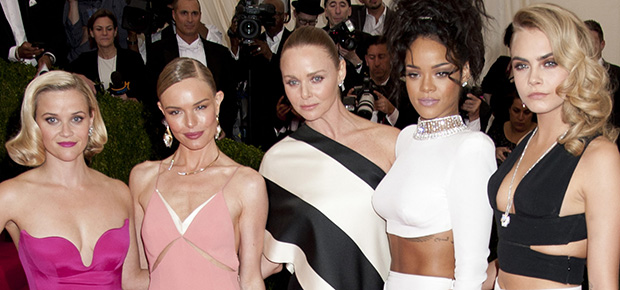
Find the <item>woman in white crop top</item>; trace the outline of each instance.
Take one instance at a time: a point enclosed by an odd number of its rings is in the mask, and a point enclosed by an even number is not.
[[[486,185],[489,177],[496,169],[493,142],[483,133],[469,131],[459,115],[459,98],[462,88],[468,80],[478,78],[483,65],[484,46],[481,32],[484,12],[482,1],[476,0],[469,1],[457,0],[443,1],[419,0],[397,1],[396,15],[386,31],[395,68],[391,79],[398,80],[404,74],[406,87],[410,100],[420,116],[419,124],[407,127],[399,135],[396,147],[396,161],[376,190],[373,200],[374,209],[386,220],[392,260],[385,289],[422,289],[426,290],[467,289],[480,289],[486,278],[488,244],[492,220],[492,212],[486,193]]]

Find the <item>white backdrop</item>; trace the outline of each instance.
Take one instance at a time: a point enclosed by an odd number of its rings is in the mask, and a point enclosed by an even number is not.
[[[603,57],[611,63],[620,64],[620,0],[503,0],[485,0],[485,4],[490,15],[494,17],[486,32],[486,68],[491,65],[499,55],[508,54],[502,43],[504,29],[510,23],[512,16],[520,8],[531,4],[545,2],[558,4],[574,12],[583,20],[592,19],[597,20],[602,26],[605,34],[606,46],[603,52]],[[225,36],[238,0],[199,0],[201,4],[203,22],[216,25]],[[326,22],[322,15],[317,26],[322,27]],[[295,26],[293,20],[287,24],[287,28],[291,29]],[[383,0],[387,5],[391,5],[391,0]],[[354,4],[359,4],[358,0],[353,0]]]

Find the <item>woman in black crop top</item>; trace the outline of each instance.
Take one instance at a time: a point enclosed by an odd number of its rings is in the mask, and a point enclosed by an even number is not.
[[[489,198],[494,209],[499,238],[498,253],[499,271],[495,289],[581,289],[584,269],[587,264],[591,289],[618,289],[620,253],[620,155],[614,143],[618,134],[617,130],[608,123],[612,105],[606,73],[595,57],[596,52],[588,29],[579,18],[569,11],[551,4],[537,4],[521,10],[515,15],[511,49],[513,73],[518,92],[525,105],[538,115],[538,127],[524,138],[489,181]]]

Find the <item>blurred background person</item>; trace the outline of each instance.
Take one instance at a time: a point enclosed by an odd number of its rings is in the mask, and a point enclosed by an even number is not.
[[[503,162],[525,135],[535,128],[537,124],[534,120],[535,114],[530,111],[517,94],[513,94],[513,102],[508,110],[509,120],[501,124],[497,122],[492,126],[487,133],[490,136],[494,143],[496,148],[496,157],[498,166]]]
[[[371,35],[383,35],[385,25],[393,15],[393,11],[381,0],[359,0],[364,5],[351,5],[352,12],[351,15],[351,20],[357,28]]]
[[[68,66],[67,70],[84,75],[93,82],[95,83],[98,92],[109,91],[114,95],[124,98],[130,98],[136,100],[142,100],[146,91],[146,68],[139,53],[134,51],[117,47],[118,22],[115,16],[110,10],[104,9],[100,9],[92,15],[87,24],[91,46],[96,50],[84,52]]]
[[[596,50],[596,57],[599,63],[603,65],[607,71],[610,81],[610,86],[612,93],[614,108],[612,112],[612,123],[616,126],[620,126],[620,104],[617,103],[620,102],[620,67],[604,60],[602,56],[602,52],[605,47],[605,43],[604,34],[601,26],[596,20],[586,20],[585,23],[588,28],[589,29],[594,42],[594,46]]]
[[[306,26],[316,26],[318,16],[324,12],[324,8],[320,4],[320,0],[296,0],[292,2],[294,19],[295,19],[295,29]]]
[[[63,15],[63,20],[66,37],[69,45],[69,52],[66,58],[71,62],[84,52],[92,50],[89,44],[89,40],[88,21],[95,12],[100,9],[106,9],[111,11],[119,21],[123,18],[123,13],[125,6],[127,6],[126,0],[66,0]],[[120,48],[127,49],[128,47],[127,43],[128,31],[122,27],[118,27],[118,43]]]
[[[63,67],[67,64],[67,51],[66,38],[64,34],[62,17],[63,1],[14,1],[2,0],[0,4],[0,58],[12,62],[23,62],[37,67],[38,73],[52,69],[52,65]]]

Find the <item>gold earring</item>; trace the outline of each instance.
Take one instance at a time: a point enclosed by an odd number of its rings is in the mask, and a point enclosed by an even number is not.
[[[173,140],[173,136],[167,123],[167,121],[165,124],[166,128],[166,132],[165,132],[163,137],[163,141],[166,147],[170,148],[172,146]]]
[[[222,131],[222,129],[220,125],[219,119],[219,115],[216,115],[216,120],[217,124],[216,133],[214,139],[217,140],[220,138]]]

